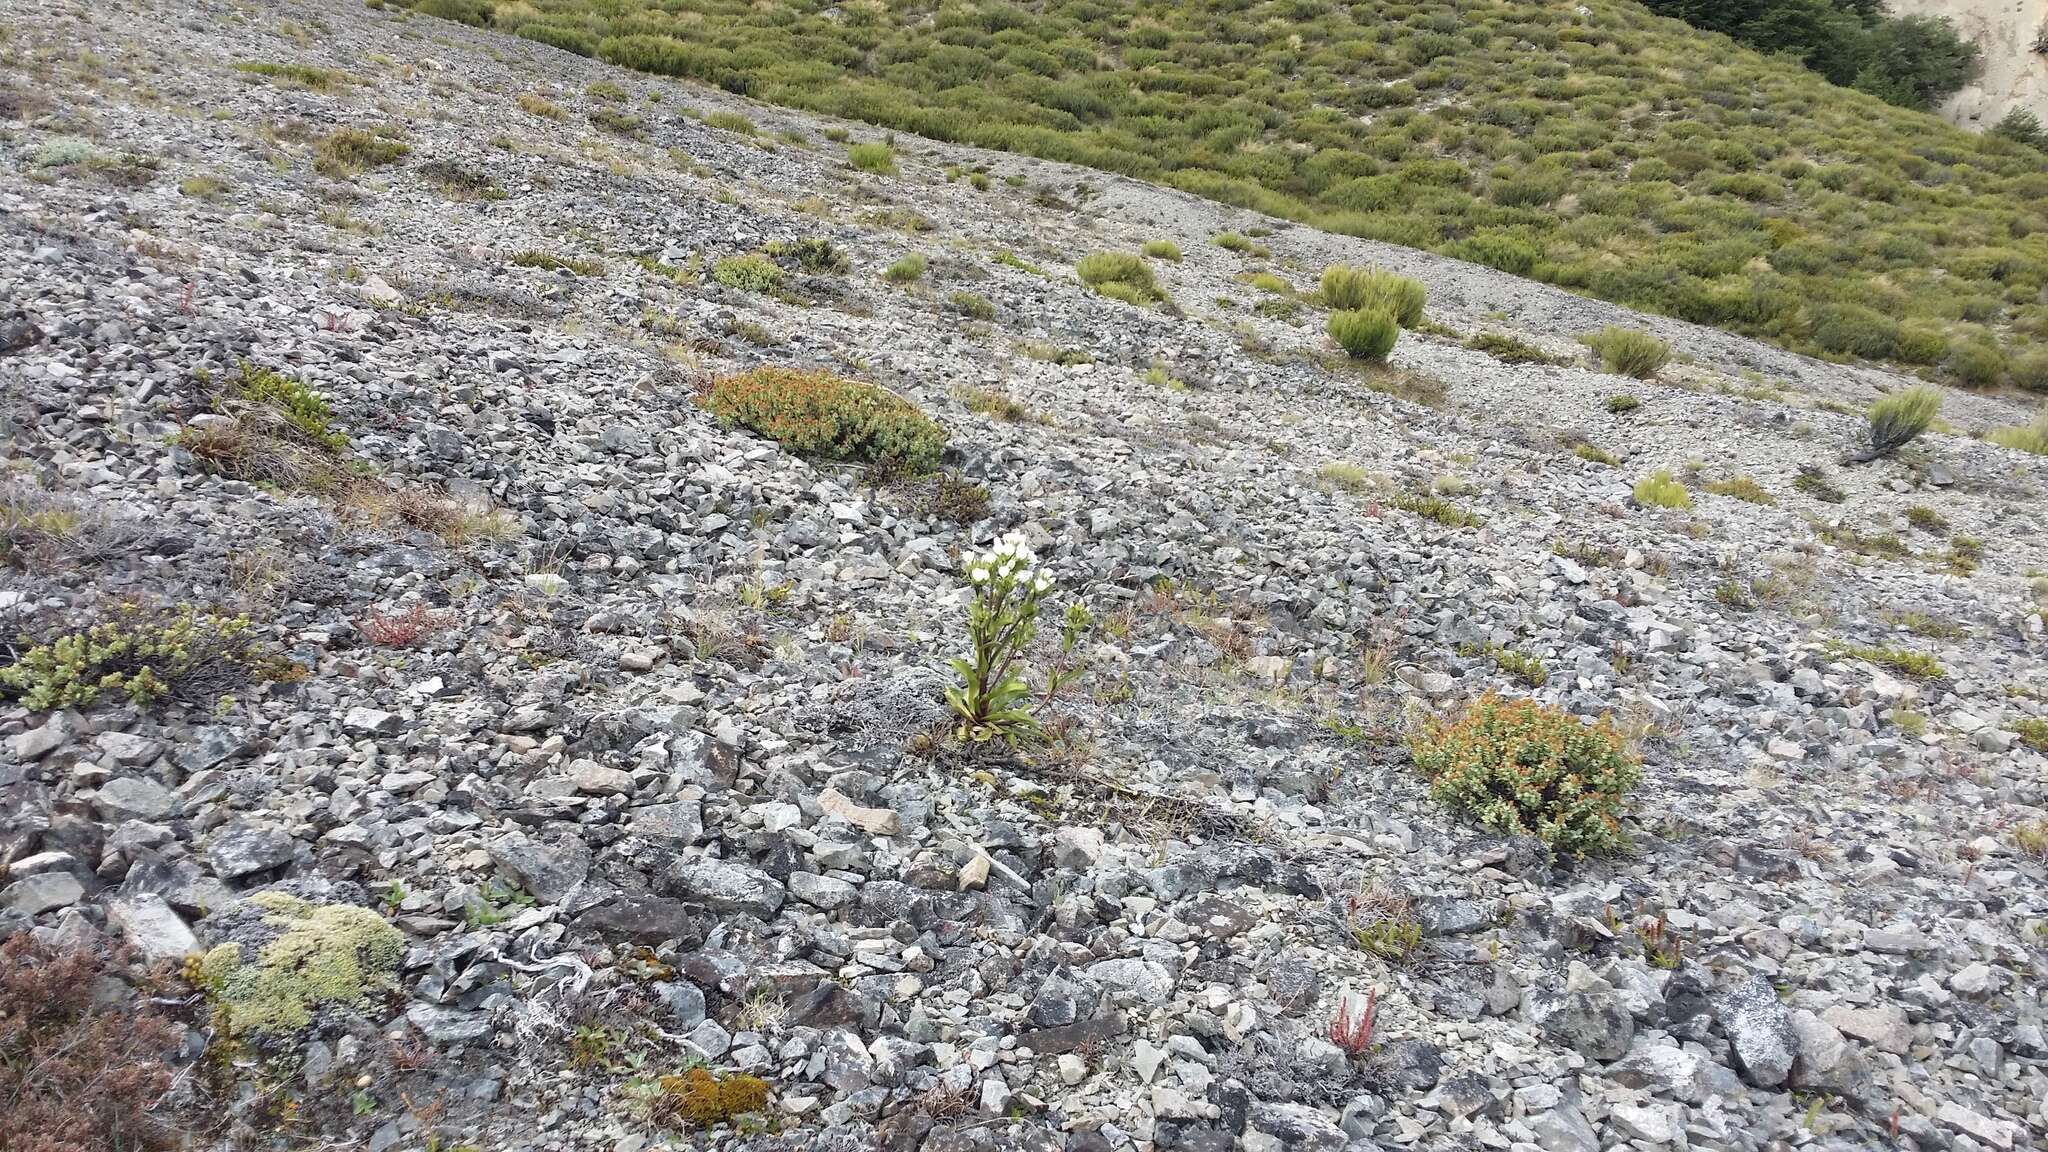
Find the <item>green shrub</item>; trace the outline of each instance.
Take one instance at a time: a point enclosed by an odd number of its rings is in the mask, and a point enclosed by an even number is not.
[[[1825,351],[1869,359],[1891,358],[1899,349],[1900,327],[1897,320],[1852,303],[1821,306],[1816,312],[1812,335],[1814,342]]]
[[[1608,397],[1604,403],[1605,408],[1610,414],[1621,415],[1635,411],[1640,408],[1641,403],[1637,397],[1629,394],[1617,394]]]
[[[896,176],[898,171],[893,150],[889,144],[878,142],[852,144],[848,149],[848,161],[855,169],[877,175]]]
[[[1590,726],[1567,713],[1526,700],[1506,700],[1488,692],[1453,721],[1432,721],[1409,740],[1409,749],[1434,798],[1461,811],[1503,836],[1534,836],[1556,852],[1569,855],[1610,852],[1626,846],[1621,824],[1627,796],[1641,781],[1640,765],[1607,717]]]
[[[2013,385],[2029,391],[2048,392],[2048,351],[2034,351],[2021,354],[2013,359],[2010,369],[2010,378]]]
[[[1705,490],[1713,494],[1725,496],[1756,505],[1775,505],[1776,499],[1752,478],[1745,475],[1739,475],[1728,479],[1707,484]]]
[[[1531,363],[1542,364],[1558,364],[1558,359],[1531,344],[1513,336],[1492,332],[1480,332],[1473,335],[1464,342],[1465,347],[1483,352],[1504,364],[1514,365]]]
[[[994,319],[996,312],[995,306],[984,297],[972,292],[960,291],[953,294],[948,298],[953,307],[963,315],[975,320],[988,321]]]
[[[849,259],[828,238],[808,237],[790,241],[774,241],[763,247],[763,253],[772,258],[794,260],[803,270],[816,273],[833,273],[845,271],[850,265]]]
[[[597,276],[605,274],[605,265],[601,260],[585,257],[566,257],[546,251],[530,250],[515,253],[507,260],[511,266],[535,268],[550,271],[566,271],[578,276]]]
[[[702,397],[703,406],[718,416],[772,439],[790,452],[807,457],[868,463],[889,471],[928,472],[937,468],[947,441],[945,430],[907,401],[872,385],[824,372],[765,366],[715,380]]]
[[[110,618],[41,643],[25,642],[26,648],[15,662],[0,668],[0,695],[11,696],[32,711],[88,707],[115,695],[139,707],[148,707],[168,697],[207,706],[230,689],[249,682],[299,679],[304,671],[278,657],[251,636],[249,618],[198,612],[190,606],[167,612],[124,603]]]
[[[1377,268],[1360,269],[1336,264],[1324,270],[1320,284],[1324,304],[1336,311],[1380,311],[1392,316],[1401,327],[1412,329],[1421,320],[1426,300],[1426,291],[1419,281]]]
[[[1180,262],[1183,258],[1183,253],[1179,245],[1170,240],[1159,239],[1146,242],[1142,248],[1142,254],[1149,258],[1165,260],[1171,262]]]
[[[1639,479],[1633,489],[1633,498],[1640,506],[1673,509],[1688,509],[1692,507],[1692,500],[1685,487],[1666,470],[1659,469]]]
[[[1670,360],[1670,346],[1647,332],[1610,326],[1580,338],[1582,342],[1594,351],[1607,371],[1640,379],[1652,379]]]
[[[1649,21],[1597,7],[1582,15],[1521,0],[1469,11],[1445,0],[1396,5],[1173,5],[1134,16],[1116,5],[799,6],[644,0],[497,3],[492,25],[570,51],[902,132],[1096,167],[1320,229],[1443,251],[1639,308],[1717,325],[1809,352],[1874,347],[1844,306],[1892,317],[1896,355],[1940,363],[1921,338],[1966,312],[2011,353],[2048,323],[2040,288],[2048,237],[2035,208],[2048,193],[2048,170],[2016,120],[2004,134],[1974,135],[1830,86],[1793,60],[1728,52],[1676,21]],[[1866,0],[1745,1],[1669,0],[1749,25],[1820,30],[1829,71],[1890,98],[1920,99],[1958,64],[1951,42],[1910,21],[1885,34],[1834,35],[1830,20]],[[1247,256],[1262,251],[1249,228],[1217,238]],[[476,20],[484,0],[444,0],[453,17]],[[727,112],[706,121],[748,131],[746,119]],[[1575,210],[1549,210],[1564,195]]]
[[[714,264],[712,274],[714,281],[729,288],[744,291],[766,293],[774,292],[781,287],[785,275],[782,268],[766,257],[758,254],[749,254],[722,258]]]
[[[704,116],[703,123],[710,127],[750,137],[758,134],[758,129],[751,119],[741,113],[724,111],[717,111]]]
[[[334,453],[345,451],[348,445],[347,437],[330,426],[332,411],[323,398],[299,381],[245,361],[242,367],[237,391],[244,401],[268,405],[283,415],[289,427],[310,446]]]
[[[2005,448],[2041,455],[2048,455],[2048,415],[2036,419],[2031,425],[1997,428],[1986,435],[1989,442]]]
[[[1966,340],[1950,345],[1943,367],[1958,384],[1971,387],[1988,387],[1998,384],[2006,375],[2007,364],[2004,351],[1995,344],[1985,340]]]
[[[888,266],[883,273],[884,279],[891,283],[906,284],[922,279],[928,268],[928,259],[921,254],[911,253],[900,258]]]
[[[1234,253],[1262,258],[1270,255],[1270,251],[1237,232],[1224,232],[1212,237],[1212,243]]]
[[[1400,327],[1394,316],[1385,310],[1371,310],[1335,311],[1329,316],[1327,327],[1329,335],[1353,358],[1381,364],[1387,359],[1399,337]]]
[[[347,73],[334,69],[300,63],[282,63],[262,61],[245,61],[234,64],[234,70],[243,74],[284,81],[289,84],[315,90],[328,90],[356,83],[356,78]]]
[[[1152,271],[1139,256],[1127,253],[1099,251],[1084,256],[1075,266],[1076,273],[1082,281],[1100,294],[1141,306],[1151,303],[1162,296]]]
[[[1808,463],[1800,465],[1792,484],[1794,490],[1822,502],[1838,504],[1846,502],[1847,494],[1829,481],[1825,472],[1819,465]]]
[[[1930,386],[1918,385],[1881,397],[1872,403],[1868,411],[1869,448],[1853,457],[1859,461],[1868,461],[1894,453],[1919,436],[1928,428],[1939,411],[1941,400],[1940,391]]]
[[[1831,643],[1828,648],[1837,657],[1857,659],[1918,679],[1938,679],[1945,675],[1944,670],[1937,660],[1925,654],[1898,647],[1881,645],[1865,646]]]
[[[341,128],[322,138],[315,146],[315,167],[321,174],[336,178],[347,176],[393,163],[407,155],[411,151],[407,144],[389,135],[352,128]]]

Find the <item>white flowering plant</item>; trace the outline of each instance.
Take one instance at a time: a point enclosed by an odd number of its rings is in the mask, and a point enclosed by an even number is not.
[[[1022,673],[1019,662],[1036,634],[1041,602],[1054,585],[1051,577],[1037,567],[1036,555],[1020,533],[1011,533],[1001,538],[989,552],[963,556],[963,570],[973,594],[969,607],[969,644],[967,653],[949,662],[964,683],[947,689],[947,701],[961,721],[956,732],[963,742],[978,743],[999,739],[1012,744],[1039,734],[1041,726],[1032,712],[1033,693]]]

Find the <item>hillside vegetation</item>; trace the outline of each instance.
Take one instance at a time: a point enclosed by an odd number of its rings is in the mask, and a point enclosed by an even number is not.
[[[737,93],[954,141],[1066,160],[1158,181],[1330,230],[1442,252],[1605,298],[1831,356],[1899,360],[1978,384],[2015,375],[2048,387],[2048,364],[2023,352],[2048,326],[2048,157],[2011,140],[1981,137],[1827,82],[1787,57],[1767,58],[1629,3],[1472,0],[1340,5],[1321,0],[1178,3],[1073,0],[1043,4],[754,5],[721,0],[526,0],[493,6],[469,0],[425,0],[420,10],[497,28],[638,69],[708,81]]]

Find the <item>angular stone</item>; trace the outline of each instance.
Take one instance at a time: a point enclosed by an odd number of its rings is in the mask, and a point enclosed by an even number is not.
[[[624,770],[608,767],[591,760],[584,759],[571,762],[568,779],[578,792],[591,795],[631,795],[636,787],[632,775]]]
[[[1174,986],[1173,977],[1164,966],[1155,961],[1133,958],[1118,958],[1096,962],[1085,971],[1088,977],[1106,989],[1129,993],[1141,1003],[1152,1004],[1163,1000]]]
[[[179,959],[200,949],[197,938],[184,921],[161,896],[148,893],[115,896],[107,901],[106,910],[109,925],[121,933],[131,947],[150,961]]]
[[[1869,1100],[1873,1095],[1873,1086],[1867,1065],[1860,1051],[1846,1040],[1841,1032],[1810,1011],[1802,1009],[1790,1012],[1789,1017],[1796,1040],[1797,1056],[1787,1082],[1792,1089],[1825,1091],[1857,1101]]]
[[[487,850],[493,862],[539,900],[549,904],[559,903],[585,881],[591,864],[591,850],[573,830],[557,829],[537,838],[515,830],[491,842]]]
[[[177,798],[170,790],[150,779],[124,776],[110,779],[98,789],[92,799],[93,806],[103,818],[111,821],[136,820],[159,821],[170,815],[177,806]]]
[[[206,849],[206,858],[214,874],[225,881],[284,866],[293,860],[298,845],[288,831],[275,825],[254,821],[241,821],[216,830],[209,838]]]
[[[668,844],[683,846],[693,845],[702,839],[704,831],[700,803],[696,801],[679,801],[636,808],[630,812],[628,829],[631,834]]]
[[[2018,1126],[2010,1121],[1988,1117],[1949,1101],[1943,1101],[1937,1111],[1935,1120],[2003,1152],[2012,1149],[2016,1143]]]
[[[1592,1059],[1604,1061],[1618,1059],[1627,1052],[1634,1035],[1634,1022],[1630,1013],[1611,992],[1576,991],[1559,995],[1554,989],[1539,995],[1533,989],[1523,1000],[1523,1014],[1552,1042],[1572,1049]]]
[[[694,899],[715,910],[745,912],[764,920],[773,916],[784,902],[784,888],[765,872],[751,866],[731,861],[704,858],[694,859],[674,860],[664,873],[664,881],[669,891],[689,899]]]
[[[1639,1105],[1616,1103],[1610,1110],[1610,1121],[1618,1131],[1628,1137],[1654,1145],[1663,1145],[1677,1143],[1683,1135],[1684,1127],[1674,1105]]]
[[[1867,1008],[1831,1007],[1822,1014],[1823,1020],[1843,1033],[1891,1054],[1902,1055],[1908,1051],[1912,1038],[1912,1027],[1904,1011],[1894,1004],[1883,1004]]]
[[[469,1012],[437,1005],[417,1003],[408,1008],[405,1018],[431,1042],[442,1045],[465,1043],[481,1040],[490,1035],[492,1026],[488,1015],[478,1012]]]
[[[241,753],[244,747],[244,738],[225,726],[209,725],[195,730],[190,741],[180,743],[173,748],[171,760],[187,773],[196,773],[219,765]]]
[[[346,731],[359,735],[386,736],[397,735],[402,729],[404,720],[397,714],[366,707],[350,708],[343,718],[343,726]]]
[[[836,910],[854,901],[858,892],[853,884],[836,878],[807,872],[796,872],[788,877],[787,884],[790,895],[801,902],[826,911]]]
[[[1669,1045],[1645,1041],[1636,1045],[1627,1055],[1607,1069],[1607,1076],[1628,1087],[1644,1089],[1682,1102],[1695,1104],[1705,1102],[1713,1091],[1708,1058],[1696,1052]]]
[[[901,831],[901,817],[894,809],[863,807],[833,788],[827,788],[818,797],[819,808],[826,816],[835,816],[875,836],[895,836]]]
[[[1770,983],[1761,977],[1752,977],[1715,998],[1715,1014],[1733,1047],[1737,1069],[1746,1081],[1759,1087],[1776,1087],[1784,1083],[1795,1059],[1797,1042],[1787,1010]]]
[[[1042,1055],[1059,1055],[1074,1052],[1084,1047],[1099,1044],[1124,1033],[1124,1020],[1121,1014],[1113,1013],[1107,1016],[1080,1021],[1072,1024],[1024,1031],[1018,1035],[1018,1044]]]
[[[0,892],[0,906],[29,917],[76,904],[83,899],[86,891],[83,882],[69,872],[51,871],[27,876],[10,884]]]
[[[828,980],[819,983],[809,991],[798,996],[787,1004],[783,1023],[789,1027],[807,1026],[820,1029],[843,1028],[865,1028],[880,1016],[880,1005],[868,996]]]
[[[1287,1152],[1339,1152],[1350,1144],[1350,1139],[1337,1124],[1316,1109],[1305,1105],[1254,1100],[1247,1113],[1247,1130],[1273,1137]]]
[[[1601,1145],[1591,1125],[1577,1108],[1562,1104],[1528,1120],[1527,1125],[1536,1136],[1538,1144],[1547,1152],[1600,1152]]]
[[[708,929],[707,918],[681,901],[645,893],[625,894],[621,893],[578,914],[573,923],[578,930],[650,946],[671,942],[682,948],[695,948],[703,942]]]
[[[121,766],[132,766],[150,763],[163,753],[163,744],[159,740],[120,731],[108,731],[96,736],[94,742],[102,754]]]

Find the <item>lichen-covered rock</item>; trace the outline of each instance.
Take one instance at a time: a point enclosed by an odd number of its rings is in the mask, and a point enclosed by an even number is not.
[[[228,941],[210,949],[188,966],[194,982],[204,989],[226,1034],[254,1040],[280,1039],[309,1026],[323,1009],[362,1009],[393,988],[393,977],[404,950],[404,936],[370,909],[352,905],[313,903],[285,892],[253,893],[244,903],[257,914],[259,943]]]

